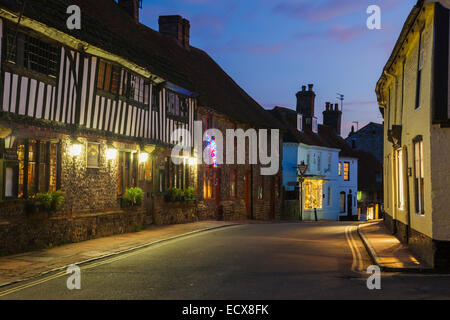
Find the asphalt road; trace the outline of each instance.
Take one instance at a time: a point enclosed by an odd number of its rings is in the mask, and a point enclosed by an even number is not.
[[[113,258],[81,266],[81,290],[68,290],[66,283],[69,276],[64,273],[48,275],[39,279],[0,289],[0,299],[218,299],[222,300],[313,299],[450,299],[450,275],[417,275],[383,274],[381,280],[381,290],[368,290],[366,283],[368,275],[365,271],[371,262],[355,230],[357,224],[347,223],[320,222],[309,223],[247,224],[210,231],[173,240]]]

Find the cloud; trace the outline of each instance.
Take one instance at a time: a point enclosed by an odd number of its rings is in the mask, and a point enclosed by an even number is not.
[[[368,31],[364,26],[359,25],[351,26],[347,26],[338,24],[334,24],[324,31],[315,31],[298,33],[293,36],[294,39],[299,41],[320,40],[328,40],[333,39],[343,43],[348,42],[355,39],[359,37]]]
[[[332,20],[336,18],[344,16],[358,12],[365,13],[368,6],[373,3],[369,1],[359,0],[315,0],[314,2],[305,0],[301,1],[295,0],[285,0],[276,6],[271,10],[275,13],[282,14],[290,18],[307,20],[313,22],[324,22]],[[398,6],[402,2],[399,0],[386,0],[382,1],[378,1],[378,5],[384,10],[390,10]]]
[[[227,21],[226,17],[208,14],[198,14],[191,17],[190,22],[191,20],[191,26],[192,30],[199,34],[209,36],[219,36],[224,32]]]
[[[258,55],[270,55],[278,53],[285,49],[287,47],[287,43],[284,42],[268,44],[258,43],[248,43],[247,41],[237,40],[236,39],[228,42],[225,45],[208,48],[213,52],[223,54],[230,54],[237,53],[242,54],[242,53]]]
[[[353,26],[333,25],[328,32],[328,37],[336,39],[340,41],[341,42],[347,42],[352,40],[360,36],[366,32],[368,30],[363,26]]]
[[[310,1],[294,2],[284,1],[272,9],[276,13],[282,14],[295,19],[305,19],[314,22],[319,22],[328,21],[338,17],[356,12],[365,9],[365,4],[360,0],[332,0],[324,1],[316,0],[314,4]]]

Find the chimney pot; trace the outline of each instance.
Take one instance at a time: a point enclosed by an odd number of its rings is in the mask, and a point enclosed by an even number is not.
[[[177,40],[179,44],[188,49],[190,45],[190,23],[187,19],[183,19],[180,15],[172,15],[170,16],[160,16],[158,21],[159,25],[159,32],[170,36]]]
[[[339,106],[336,102],[335,107],[335,111],[339,111]]]
[[[309,85],[309,89],[307,92],[306,87],[307,86],[302,85],[302,91],[300,91],[296,94],[297,100],[297,113],[306,116],[314,117],[315,95],[314,91],[312,91],[312,85]]]
[[[308,84],[308,88],[310,92],[311,91],[313,90],[313,84]]]

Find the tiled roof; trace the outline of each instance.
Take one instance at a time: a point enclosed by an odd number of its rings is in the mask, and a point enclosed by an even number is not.
[[[294,110],[282,107],[276,107],[270,111],[272,115],[282,122],[285,128],[286,132],[284,136],[284,141],[287,142],[302,143],[307,145],[339,149],[341,150],[339,155],[343,157],[353,157],[358,158],[354,151],[348,145],[342,137],[338,136],[332,128],[326,125],[319,125],[317,134],[306,128],[302,131],[298,131],[296,126],[297,114]]]
[[[34,0],[26,2],[24,15],[69,34],[79,39],[118,55],[146,68],[151,72],[177,85],[199,93],[199,105],[213,109],[237,121],[258,126],[279,128],[279,123],[251,97],[205,52],[194,47],[187,49],[178,44],[176,40],[160,33],[142,24],[137,23],[113,0]],[[80,6],[82,13],[82,30],[69,31],[66,26],[67,7],[74,4]],[[22,7],[16,0],[2,0],[1,5],[15,12],[20,12]]]

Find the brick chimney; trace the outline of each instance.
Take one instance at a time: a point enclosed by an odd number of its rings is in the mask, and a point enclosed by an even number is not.
[[[335,132],[339,135],[341,135],[341,127],[342,115],[342,111],[339,110],[339,105],[337,104],[334,105],[329,102],[327,102],[326,105],[326,109],[323,113],[323,123],[333,128]]]
[[[186,48],[190,48],[190,23],[187,19],[183,19],[180,15],[172,15],[170,16],[160,16],[158,21],[159,25],[159,32],[170,36],[177,40],[179,44]]]
[[[119,6],[123,9],[137,22],[139,22],[139,9],[142,8],[142,0],[118,0],[118,2]]]
[[[313,90],[313,84],[309,84],[308,86],[308,90],[306,90],[306,86],[302,86],[302,90],[300,91],[296,94],[297,100],[297,113],[299,113],[305,116],[312,117],[314,117],[314,113],[315,99],[316,95],[314,91]]]

